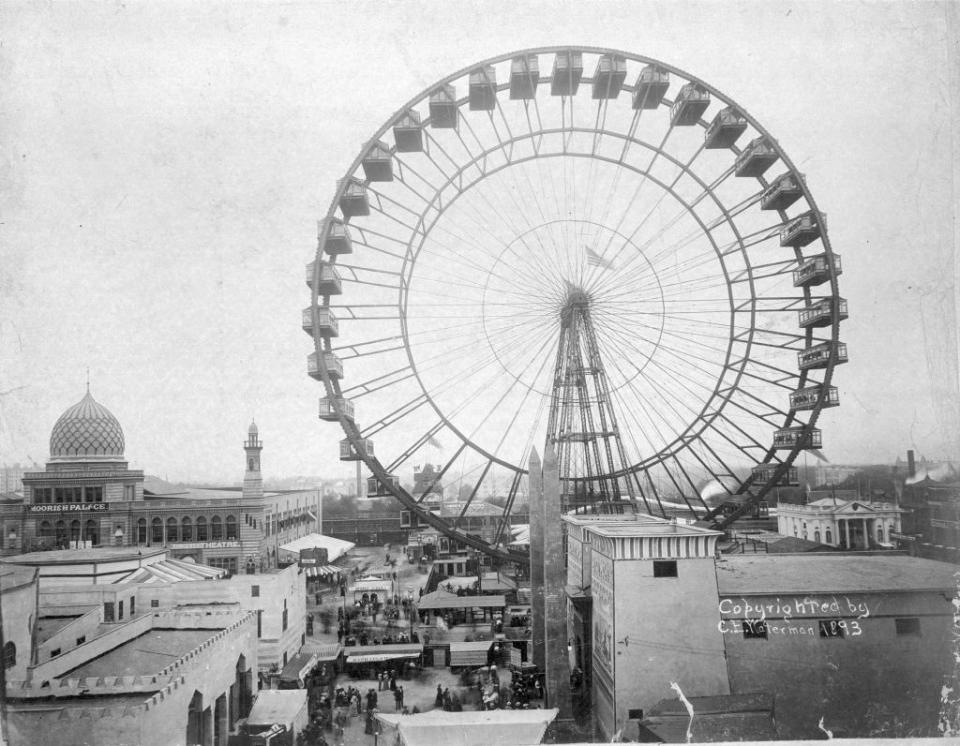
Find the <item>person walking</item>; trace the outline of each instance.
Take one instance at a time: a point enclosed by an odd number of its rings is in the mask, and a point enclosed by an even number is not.
[[[442,686],[438,683],[435,699],[435,707],[439,708],[443,706],[444,702],[443,691]]]

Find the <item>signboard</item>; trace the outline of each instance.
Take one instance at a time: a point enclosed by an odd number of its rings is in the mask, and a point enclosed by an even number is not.
[[[299,567],[315,567],[328,564],[328,549],[323,547],[311,547],[300,550],[299,563]]]
[[[174,549],[216,549],[239,548],[239,541],[212,541],[210,542],[171,542],[169,546]]]
[[[26,512],[31,513],[59,513],[82,512],[106,512],[109,508],[107,503],[71,503],[53,504],[45,503],[43,504],[35,504],[26,506]]]

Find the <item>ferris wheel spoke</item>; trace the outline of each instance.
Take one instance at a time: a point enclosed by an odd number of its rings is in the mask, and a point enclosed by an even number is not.
[[[496,530],[493,541],[494,546],[499,545],[502,541],[505,528],[510,524],[510,520],[514,503],[524,472],[519,470],[514,473],[505,504],[503,513]]]
[[[403,342],[404,336],[399,334],[365,341],[346,344],[338,347],[331,346],[331,351],[343,360],[380,355],[405,349]]]
[[[400,419],[412,413],[428,403],[429,399],[423,392],[405,402],[380,419],[376,421],[370,426],[360,431],[361,438],[367,439],[375,435],[396,422]]]
[[[342,390],[341,394],[355,400],[367,395],[404,382],[414,377],[414,373],[408,364],[397,369],[372,378]]]
[[[446,421],[442,418],[437,420],[410,446],[406,449],[385,468],[388,473],[392,473],[405,463],[424,446],[434,442],[437,434],[447,427]]]

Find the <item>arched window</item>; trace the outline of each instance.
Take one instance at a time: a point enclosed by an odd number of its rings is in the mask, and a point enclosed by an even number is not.
[[[58,545],[65,545],[68,539],[66,525],[63,520],[58,520],[55,525],[56,535],[56,541]]]
[[[820,543],[821,539],[821,534],[819,528],[814,530],[814,541],[818,543]]]
[[[223,524],[220,516],[213,516],[211,520],[211,540],[218,541],[223,539]]]
[[[99,545],[99,526],[96,520],[91,519],[86,521],[84,532],[84,539],[91,542],[93,546]]]
[[[179,525],[176,518],[171,517],[167,519],[167,542],[178,542],[178,529]]]
[[[3,648],[3,663],[4,669],[8,669],[16,665],[16,659],[17,653],[16,646],[12,641],[8,641]]]
[[[79,541],[81,537],[81,525],[79,520],[73,520],[70,525],[70,539],[71,543],[75,543]]]
[[[196,536],[198,541],[207,541],[207,524],[205,516],[199,516],[196,520]]]
[[[228,515],[226,519],[226,540],[235,540],[238,538],[237,529],[237,521],[236,517],[232,515]]]
[[[40,523],[39,530],[39,534],[41,538],[47,538],[53,536],[53,528],[52,524],[48,521],[45,520]]]
[[[829,545],[833,545],[832,531],[829,527],[825,529],[825,543]]]
[[[147,522],[145,518],[140,518],[137,523],[137,544],[147,544]]]
[[[163,523],[162,518],[156,517],[151,520],[151,542],[154,544],[162,544],[163,540]]]
[[[184,517],[181,523],[181,533],[183,541],[191,541],[193,536],[192,529],[192,523],[190,517]]]
[[[878,521],[876,528],[876,536],[878,544],[884,542],[883,533],[883,524]]]

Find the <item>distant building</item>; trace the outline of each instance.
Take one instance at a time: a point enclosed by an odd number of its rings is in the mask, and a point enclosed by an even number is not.
[[[922,557],[960,564],[960,482],[954,478],[936,481],[928,477],[902,487],[902,505],[906,512],[904,517],[903,530],[894,537],[902,548],[909,549],[912,553]]]
[[[674,693],[669,686],[675,681],[686,697],[720,697],[761,692],[772,693],[781,738],[817,738],[820,717],[833,732],[851,736],[934,734],[942,689],[952,672],[953,600],[957,592],[952,566],[891,552],[879,555],[808,552],[803,554],[741,554],[717,557],[718,532],[661,521],[652,517],[600,521],[565,515],[568,541],[567,588],[571,666],[584,669],[585,692],[603,741]]]
[[[23,502],[0,502],[0,555],[10,555],[45,549],[127,546],[169,549],[171,557],[191,560],[225,569],[231,573],[248,572],[277,566],[279,545],[319,530],[322,520],[320,491],[267,492],[263,491],[260,458],[263,446],[256,424],[250,426],[244,447],[246,468],[242,490],[220,490],[174,487],[129,468],[124,456],[124,436],[120,423],[106,408],[94,400],[88,391],[81,401],[66,410],[53,427],[50,439],[50,459],[44,471],[23,474]]]
[[[894,548],[893,534],[900,533],[902,509],[891,503],[874,502],[826,497],[803,504],[779,504],[777,513],[778,531],[781,535],[803,539],[846,550],[880,548]]]

